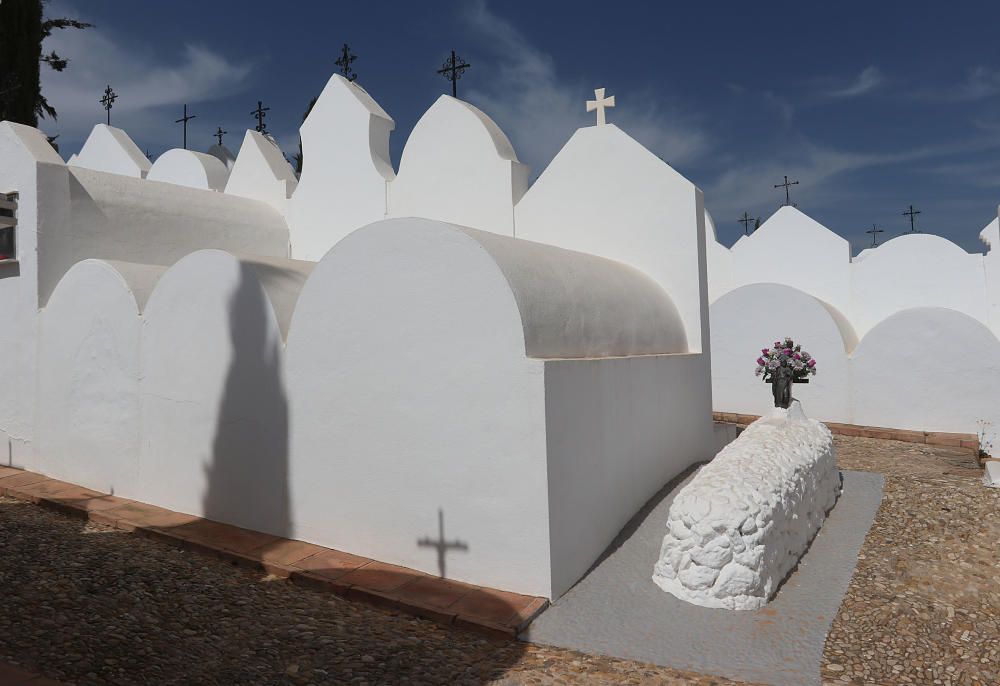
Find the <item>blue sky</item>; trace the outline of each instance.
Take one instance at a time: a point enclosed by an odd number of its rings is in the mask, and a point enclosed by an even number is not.
[[[182,142],[177,119],[185,102],[197,117],[189,125],[189,147],[207,148],[218,125],[230,132],[226,142],[235,150],[258,99],[271,108],[267,124],[288,154],[296,150],[298,125],[309,99],[323,88],[344,41],[356,52],[358,80],[397,121],[391,148],[396,161],[414,122],[450,84],[435,72],[452,48],[473,65],[459,83],[459,94],[491,115],[509,135],[521,160],[539,173],[577,127],[593,123],[583,104],[600,85],[618,98],[608,117],[702,188],[723,242],[730,245],[743,229],[736,221],[744,210],[765,220],[784,199],[772,186],[786,174],[801,182],[792,192],[798,207],[851,241],[857,251],[871,239],[863,233],[875,223],[885,230],[882,241],[909,227],[901,212],[911,203],[920,208],[919,228],[949,237],[970,251],[983,251],[977,232],[995,217],[1000,195],[1000,74],[1000,3],[862,2],[814,3],[493,2],[228,2],[121,2],[114,0],[52,0],[47,14],[93,21],[96,29],[58,32],[45,44],[71,60],[65,73],[43,72],[43,89],[61,116],[41,126],[59,139],[64,156],[78,149],[90,128],[105,117],[98,101],[107,82],[120,94],[111,119],[154,155]]]

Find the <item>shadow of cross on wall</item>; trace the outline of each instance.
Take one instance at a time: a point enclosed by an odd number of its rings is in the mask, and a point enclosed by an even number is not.
[[[437,552],[439,574],[441,578],[446,578],[446,556],[449,550],[455,550],[468,551],[469,547],[467,543],[459,540],[447,541],[445,535],[443,510],[439,507],[438,512],[439,531],[438,538],[423,537],[417,541],[418,546],[425,547],[435,548]]]

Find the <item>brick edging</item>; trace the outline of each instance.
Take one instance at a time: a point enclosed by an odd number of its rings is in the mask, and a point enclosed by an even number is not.
[[[934,432],[865,426],[831,422],[824,422],[832,433],[840,435],[881,439],[966,449],[978,455],[980,447],[978,435],[965,433]],[[759,415],[717,412],[713,412],[713,419],[717,422],[746,426],[758,419]]]
[[[163,542],[182,549],[212,556],[238,566],[263,572],[303,586],[334,593],[349,600],[357,601],[497,637],[514,639],[549,606],[547,598],[520,595],[447,579],[298,541],[294,541],[182,514],[88,489],[15,468],[0,466],[0,494],[36,504],[69,515]],[[355,561],[353,566],[335,574],[310,566],[306,561],[315,556],[344,556]],[[283,545],[307,548],[302,557],[281,562],[269,558],[275,548]],[[363,576],[367,571],[399,581],[387,587],[366,586]],[[442,593],[455,596],[451,603],[434,602]],[[192,527],[210,531],[192,531]]]

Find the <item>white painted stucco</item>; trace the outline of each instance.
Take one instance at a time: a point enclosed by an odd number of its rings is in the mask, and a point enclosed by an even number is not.
[[[669,298],[653,282],[627,267],[588,256],[424,219],[394,219],[367,226],[339,242],[314,270],[300,297],[287,343],[287,378],[292,420],[290,469],[296,536],[329,546],[433,573],[438,572],[436,552],[417,541],[436,535],[438,510],[442,510],[448,537],[463,541],[469,549],[447,555],[447,577],[549,597],[563,593],[588,567],[642,503],[670,477],[704,455],[697,449],[711,440],[707,371],[698,355],[656,355],[634,358],[554,360],[550,357],[612,354],[621,345],[644,345],[656,350],[681,344],[659,320],[670,316]],[[589,526],[585,533],[573,519],[586,510]],[[600,492],[604,501],[597,506],[584,496]],[[608,489],[607,473],[614,471],[618,485]],[[623,337],[619,328],[648,327]],[[567,489],[561,479],[572,472],[574,487]]]
[[[957,311],[938,308],[915,308],[894,314],[873,328],[860,342],[853,356],[851,372],[852,404],[856,423],[907,429],[978,433],[980,420],[990,421],[989,436],[995,446],[1000,444],[995,438],[1000,428],[1000,343],[985,325]]]
[[[668,512],[667,530],[652,578],[663,590],[687,602],[706,607],[736,610],[753,610],[765,606],[788,573],[795,567],[836,501],[840,488],[832,434],[821,422],[807,418],[796,400],[789,409],[775,408],[769,416],[757,420],[696,474],[675,498]]]
[[[184,257],[162,275],[146,307],[140,353],[142,444],[139,456],[138,499],[181,512],[290,537],[288,482],[288,410],[283,381],[281,331],[273,309],[253,267],[219,250],[202,250]]]
[[[157,181],[206,190],[221,191],[225,189],[229,173],[226,165],[215,156],[184,149],[171,149],[159,156],[150,169],[146,177],[149,181]]]
[[[851,318],[861,336],[895,313],[915,307],[939,307],[964,313],[983,323],[987,322],[985,285],[982,255],[968,253],[947,239],[930,234],[903,234],[857,256],[853,261]]]
[[[471,104],[442,94],[414,126],[401,155],[398,175],[389,188],[389,217],[425,217],[509,236],[514,235],[514,207],[528,187],[529,167],[520,163],[508,138],[492,119]]]
[[[253,199],[269,205],[284,216],[288,210],[288,200],[292,195],[298,183],[293,170],[275,142],[270,138],[252,130],[247,130],[242,144],[225,186],[225,191],[227,195]]]
[[[68,217],[41,234],[39,238],[41,305],[64,273],[77,261],[93,257],[168,266],[196,249],[212,248],[277,257],[287,257],[288,243],[287,226],[279,213],[262,202],[214,192],[67,166],[69,180],[47,187],[46,199],[50,202],[68,202]]]
[[[711,304],[713,406],[720,411],[762,415],[767,415],[773,406],[773,398],[768,385],[753,374],[762,349],[787,336],[799,343],[817,360],[818,373],[810,378],[810,383],[795,385],[793,393],[809,406],[811,415],[823,421],[850,422],[851,418],[848,357],[858,341],[848,322],[831,311],[832,307],[799,290],[779,284],[755,284],[735,289]]]
[[[67,172],[63,161],[48,143],[44,134],[33,128],[9,122],[0,122],[0,193],[19,192],[17,240],[17,261],[0,263],[0,310],[3,314],[4,325],[0,327],[0,391],[0,464],[31,468],[37,466],[33,449],[35,398],[37,386],[38,304],[38,238],[40,233],[56,230],[68,220],[68,197],[51,194],[51,189],[67,189]]]
[[[304,156],[301,178],[289,205],[292,256],[298,259],[317,261],[339,240],[355,229],[385,217],[387,209],[387,185],[395,177],[389,153],[389,135],[396,125],[391,118],[360,85],[334,73],[300,128],[303,150],[308,150],[308,156]]]
[[[702,191],[613,124],[577,130],[516,206],[516,237],[546,243],[623,262],[641,270],[659,283],[674,301],[683,319],[691,352],[707,351],[707,285],[705,277],[705,218]]]
[[[226,145],[214,144],[206,152],[206,154],[210,155],[222,162],[228,171],[231,171],[236,161],[236,156]]]
[[[753,233],[742,238],[732,249],[732,273],[730,285],[734,288],[755,283],[776,283],[791,286],[830,304],[841,312],[849,313],[851,304],[850,269],[850,245],[846,240],[794,207],[783,206],[769,218]]]
[[[151,163],[125,131],[105,124],[96,124],[79,152],[70,159],[70,165],[103,172],[139,178],[145,178],[151,168]]]
[[[139,403],[139,359],[141,322],[135,297],[125,278],[110,263],[92,259],[79,262],[62,278],[41,315],[41,333],[38,358],[37,452],[44,457],[44,474],[100,491],[131,498],[140,496],[136,486],[140,440]],[[163,271],[155,267],[145,267],[153,277]]]

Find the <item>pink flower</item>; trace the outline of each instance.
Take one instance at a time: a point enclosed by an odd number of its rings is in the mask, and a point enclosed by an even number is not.
[[[768,348],[765,348],[761,349],[761,351],[764,355],[770,354],[768,353],[770,352]]]
[[[816,365],[816,361],[815,359],[811,359],[807,362],[807,366],[811,368],[815,366]]]
[[[763,365],[764,363],[764,362],[763,358],[758,358],[756,361],[758,365]]]
[[[781,342],[780,341],[776,341],[774,344],[774,347],[777,348],[781,346]]]
[[[802,359],[800,354],[798,353],[794,353],[793,356],[794,359],[798,360]]]
[[[784,355],[789,356],[792,354],[792,350],[789,348],[785,348],[782,352]]]

